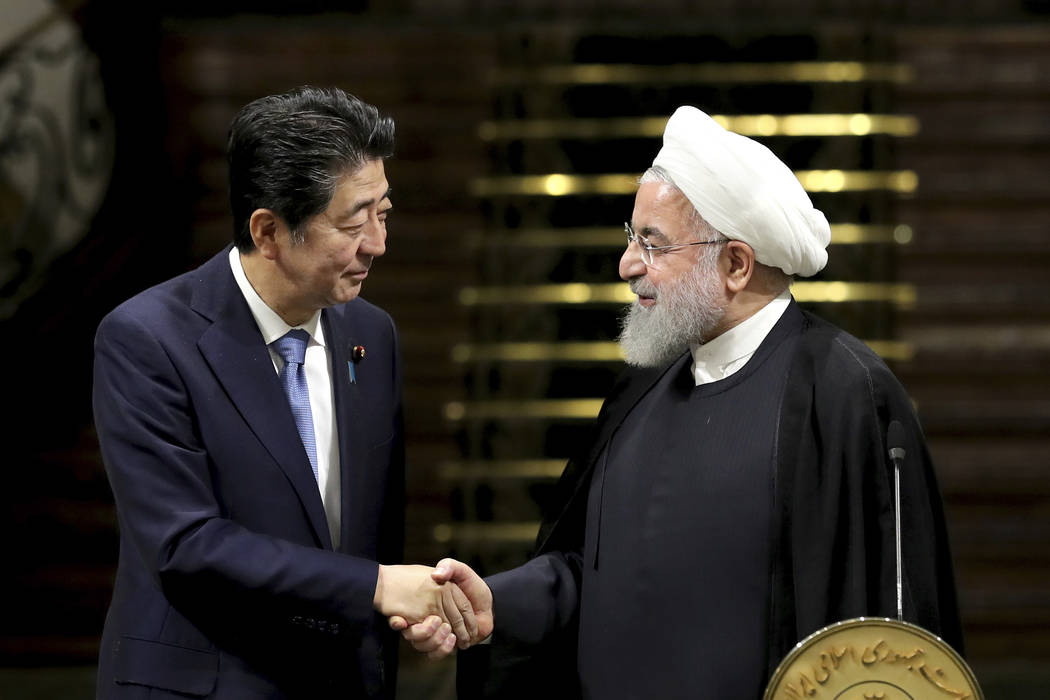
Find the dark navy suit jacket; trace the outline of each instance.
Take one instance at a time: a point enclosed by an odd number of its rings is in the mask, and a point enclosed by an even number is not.
[[[111,312],[100,325],[95,342],[94,413],[105,465],[116,502],[120,529],[120,555],[113,596],[102,639],[97,692],[99,698],[206,698],[393,697],[397,642],[372,608],[378,563],[400,562],[403,531],[404,461],[401,410],[401,382],[396,331],[388,314],[360,299],[321,312],[330,355],[342,485],[341,547],[334,552],[318,488],[265,343],[230,269],[227,249],[197,269],[143,292]],[[365,346],[368,356],[355,366],[356,383],[348,368],[354,345]]]

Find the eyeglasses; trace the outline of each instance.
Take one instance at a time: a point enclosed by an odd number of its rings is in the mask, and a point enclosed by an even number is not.
[[[720,239],[703,241],[699,241],[661,246],[653,246],[648,239],[635,233],[630,222],[625,222],[624,227],[627,237],[627,242],[628,246],[637,241],[641,252],[641,258],[646,265],[653,266],[655,257],[657,253],[663,253],[675,249],[690,246],[724,243],[727,239]]]

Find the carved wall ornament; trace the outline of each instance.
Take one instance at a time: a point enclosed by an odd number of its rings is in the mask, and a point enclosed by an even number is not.
[[[98,62],[83,41],[79,28],[69,17],[44,0],[20,0],[12,5],[0,33],[0,319],[10,317],[20,303],[41,285],[49,265],[86,235],[109,186],[115,148],[113,119],[106,102]]]

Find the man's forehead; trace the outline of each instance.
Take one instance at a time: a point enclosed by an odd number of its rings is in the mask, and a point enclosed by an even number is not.
[[[635,205],[635,210],[650,211],[660,211],[666,214],[682,212],[687,214],[693,206],[679,189],[669,183],[661,182],[648,182],[640,185],[636,194]]]
[[[381,161],[372,161],[353,173],[344,176],[337,185],[333,203],[337,201],[343,207],[358,208],[378,202],[389,195],[390,187],[383,170]]]
[[[661,234],[666,237],[674,237],[677,233],[688,229],[693,206],[675,186],[662,182],[648,182],[640,185],[636,197],[632,219],[632,223],[637,233],[644,235]]]

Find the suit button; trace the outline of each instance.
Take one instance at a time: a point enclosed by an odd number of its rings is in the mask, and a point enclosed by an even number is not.
[[[329,624],[329,632],[334,635],[338,635],[340,630],[338,623],[333,622]]]
[[[297,615],[291,618],[291,622],[296,625],[302,625],[303,623],[303,619],[301,616]]]
[[[310,629],[314,629],[316,626],[316,622],[317,621],[312,618],[306,618],[305,623],[306,627]]]

